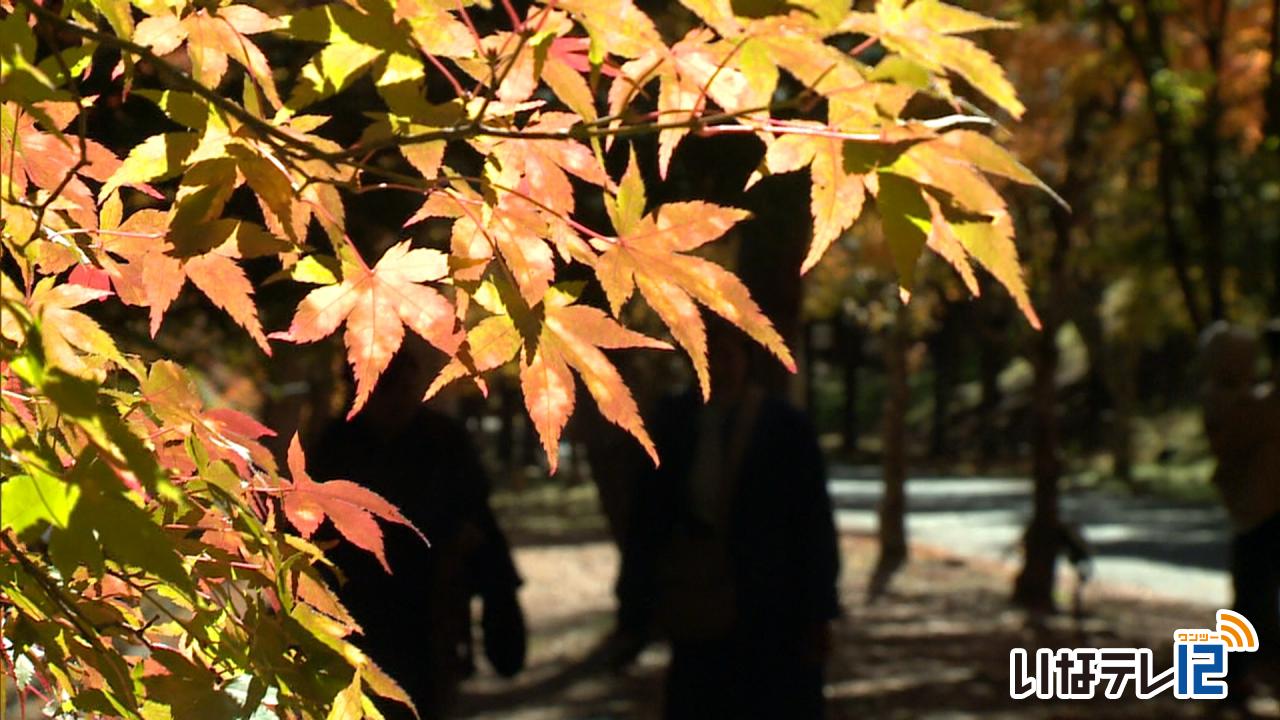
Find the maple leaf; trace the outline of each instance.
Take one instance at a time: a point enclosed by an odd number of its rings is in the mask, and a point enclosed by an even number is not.
[[[530,309],[503,304],[496,283],[484,283],[475,297],[477,303],[494,314],[481,320],[468,333],[465,343],[432,383],[423,400],[430,398],[456,379],[472,376],[484,390],[480,375],[520,357],[520,378],[525,404],[547,454],[551,472],[557,469],[559,439],[575,405],[575,386],[572,370],[577,372],[605,418],[635,436],[657,464],[656,450],[644,427],[636,403],[615,366],[607,358],[601,349],[644,348],[671,350],[671,345],[625,328],[596,307],[575,304],[575,295],[563,286],[550,287],[538,307],[542,312],[539,325],[529,321],[537,317]],[[510,299],[518,305],[520,297]],[[518,322],[511,313],[524,320]]]
[[[102,245],[105,252],[98,253],[97,258],[125,303],[149,307],[151,336],[155,336],[169,307],[189,280],[211,301],[245,329],[265,353],[272,354],[252,299],[254,288],[235,259],[245,256],[249,257],[278,251],[279,246],[260,229],[247,222],[225,219],[206,224],[202,229],[200,242],[214,246],[199,254],[184,256],[174,254],[174,246],[170,239],[170,221],[168,215],[156,210],[141,210],[128,218],[115,232],[104,235]],[[110,255],[116,255],[126,259],[125,263],[118,262]]]
[[[555,212],[567,214],[574,210],[573,188],[567,174],[571,174],[586,182],[602,187],[608,184],[608,177],[589,148],[572,140],[527,140],[515,138],[503,140],[493,145],[491,152],[497,167],[492,170],[504,186],[520,188],[527,197]],[[565,130],[577,123],[577,117],[567,113],[544,113],[525,129],[534,132]]]
[[[90,301],[103,299],[111,295],[109,291],[68,283],[55,285],[51,276],[38,283],[32,298],[32,309],[41,319],[41,339],[45,357],[51,364],[80,377],[101,381],[105,374],[104,360],[111,360],[122,366],[125,362],[111,336],[94,320],[87,315],[73,309]]]
[[[318,482],[312,480],[306,470],[305,457],[297,434],[291,440],[287,455],[287,463],[293,482],[284,490],[282,505],[286,516],[304,538],[309,539],[327,517],[344,538],[375,556],[388,574],[392,572],[386,558],[382,532],[374,517],[405,526],[412,530],[426,543],[426,537],[400,510],[375,492],[348,480],[340,479]]]
[[[583,76],[591,71],[591,63],[586,54],[590,41],[586,38],[570,37],[557,37],[548,44],[545,58],[541,66],[541,79],[567,107],[587,121],[592,122],[598,119],[594,94]],[[601,74],[615,78],[619,73],[614,67],[607,65],[601,67]]]
[[[323,4],[299,10],[288,17],[286,32],[297,40],[324,43],[324,47],[303,66],[287,107],[298,109],[343,91],[362,75],[373,74],[375,86],[394,111],[402,110],[399,104],[422,96],[421,88],[426,74],[421,58],[423,52],[438,57],[456,58],[473,55],[477,50],[471,32],[450,12],[462,6],[443,0],[363,0],[359,2]]]
[[[664,124],[690,121],[705,110],[708,98],[727,112],[736,112],[763,104],[742,72],[728,63],[730,50],[725,46],[711,45],[712,32],[705,29],[695,29],[670,48],[650,51],[620,66],[618,79],[611,85],[608,97],[611,115],[619,116],[640,89],[652,78],[660,79],[657,110]],[[678,144],[689,132],[689,128],[665,128],[659,132],[659,171],[662,178],[666,177],[670,161]]]
[[[371,115],[375,121],[365,128],[360,143],[383,142],[394,136],[412,136],[457,125],[465,118],[465,110],[460,101],[437,105],[424,102],[414,104],[410,117],[392,113]],[[404,157],[424,179],[436,179],[442,166],[447,143],[442,139],[411,143],[397,142],[396,147]]]
[[[456,355],[450,360],[433,381],[424,395],[423,400],[429,400],[454,381],[468,375],[472,376],[483,394],[487,395],[487,386],[479,375],[506,364],[515,358],[521,347],[523,341],[520,333],[509,316],[503,314],[485,317],[467,332],[466,339]]]
[[[160,360],[152,364],[139,388],[158,418],[167,425],[175,427],[189,427],[192,435],[199,439],[211,459],[226,461],[234,467],[242,478],[252,477],[250,462],[274,472],[276,463],[272,453],[260,443],[259,438],[275,436],[275,432],[242,413],[228,408],[206,409],[190,376],[184,368],[170,361]]]
[[[438,56],[457,57],[468,55],[476,50],[469,29],[451,12],[462,6],[459,2],[447,0],[392,0],[395,7],[394,18],[407,23],[414,39],[422,50]]]
[[[777,137],[761,133],[768,149],[760,168],[747,182],[749,188],[765,174],[789,173],[809,166],[811,175],[811,213],[814,222],[811,246],[802,264],[801,273],[809,272],[829,248],[861,215],[866,196],[868,177],[880,165],[888,163],[913,143],[935,137],[935,132],[924,122],[899,120],[899,115],[916,91],[913,87],[881,82],[862,82],[828,97],[828,118],[826,124],[810,121],[775,122]],[[866,140],[851,141],[849,135],[867,136]]]
[[[878,0],[874,13],[850,13],[839,29],[845,32],[855,32],[878,38],[890,50],[933,73],[954,72],[1017,119],[1026,110],[1003,70],[994,58],[971,41],[956,35],[983,30],[1015,28],[1017,24],[993,19],[934,0]]]
[[[555,278],[554,255],[548,241],[572,244],[574,254],[583,259],[591,252],[571,231],[565,231],[563,218],[545,211],[529,200],[511,192],[499,192],[496,205],[485,202],[475,192],[464,189],[450,188],[446,191],[434,193],[408,222],[413,223],[429,217],[456,217],[452,232],[451,257],[457,279],[479,280],[489,263],[498,255],[509,270],[527,305],[537,305]],[[567,246],[562,254],[569,256],[572,252]]]
[[[314,342],[330,335],[345,323],[344,339],[356,381],[356,398],[348,417],[354,416],[364,405],[378,379],[403,341],[405,326],[451,356],[464,336],[454,331],[455,317],[453,304],[434,289],[418,283],[440,280],[448,274],[448,257],[436,250],[410,248],[410,241],[404,241],[389,249],[371,270],[358,259],[343,264],[342,282],[314,289],[302,300],[287,331],[274,333],[272,337],[296,343]]]
[[[114,153],[96,141],[86,138],[84,147],[86,164],[63,184],[68,172],[80,161],[80,139],[68,135],[41,130],[34,115],[20,112],[15,104],[5,103],[0,109],[0,116],[6,129],[0,136],[0,187],[6,191],[5,202],[25,199],[30,184],[46,192],[62,187],[61,193],[50,207],[63,210],[81,227],[97,228],[96,197],[85,183],[84,178],[105,182],[117,171],[122,162]],[[41,111],[54,125],[50,130],[59,130],[67,127],[81,110],[74,103],[51,102],[39,104]],[[123,182],[154,196],[159,194],[141,182]]]
[[[182,236],[199,235],[207,222],[219,220],[235,189],[247,184],[257,197],[267,227],[277,235],[299,244],[305,241],[311,218],[315,216],[332,239],[342,237],[343,209],[340,195],[331,183],[309,182],[318,179],[345,181],[348,176],[322,160],[311,159],[292,163],[288,170],[267,143],[231,135],[226,126],[194,111],[190,105],[195,100],[170,98],[160,100],[173,109],[173,118],[204,129],[200,132],[176,132],[154,135],[137,145],[107,179],[98,196],[105,199],[121,185],[158,181],[182,175],[172,207],[170,226]],[[306,132],[325,122],[323,117],[296,116],[282,123],[279,129],[323,152],[336,152],[342,148],[334,142]]]
[[[813,235],[811,245],[801,267],[801,272],[806,273],[819,261],[833,242],[856,221],[862,212],[865,196],[864,173],[846,169],[845,154],[846,142],[836,137],[827,137],[790,134],[777,139],[769,145],[764,161],[765,168],[772,174],[788,173],[809,166],[811,174],[811,214],[813,218]],[[807,126],[819,129],[824,127],[816,122]]]
[[[630,58],[638,57],[652,50],[659,50],[665,47],[660,34],[652,19],[630,0],[559,0],[556,5],[576,18],[586,29],[591,40],[590,54],[594,62],[609,54]]]
[[[246,36],[279,29],[284,23],[248,5],[233,5],[217,9],[215,13],[200,9],[181,18],[166,12],[142,20],[135,28],[133,40],[140,45],[148,47],[158,55],[170,54],[186,43],[194,77],[207,87],[216,89],[228,70],[228,58],[232,59],[245,68],[274,108],[282,105],[265,54]]]
[[[617,370],[600,350],[639,347],[670,350],[670,345],[624,328],[599,309],[571,304],[570,297],[553,289],[544,301],[545,318],[536,349],[531,355],[526,347],[520,373],[525,403],[547,453],[552,473],[557,468],[559,437],[572,411],[575,385],[567,369],[572,368],[581,378],[605,418],[632,434],[644,447],[656,465],[658,461],[657,452],[643,425],[635,402]]]
[[[605,418],[630,433],[640,442],[656,465],[659,461],[656,449],[645,429],[635,402],[617,369],[600,350],[636,347],[671,349],[669,345],[624,328],[600,310],[585,306],[563,304],[553,290],[545,301],[546,315],[536,350],[531,358],[526,350],[520,373],[525,403],[547,453],[551,471],[555,472],[558,462],[559,437],[573,409],[574,386],[569,367],[577,372]]]
[[[1004,201],[983,173],[1005,177],[1016,182],[1040,188],[1065,208],[1067,203],[1003,148],[985,135],[967,130],[955,130],[910,147],[880,169],[882,175],[880,205],[889,209],[897,237],[908,239],[899,246],[898,265],[908,290],[914,261],[909,254],[918,250],[920,226],[928,227],[926,243],[954,266],[971,289],[977,286],[966,266],[970,257],[988,270],[1006,288],[1033,327],[1040,323],[1029,297],[1013,239],[1013,223]],[[919,185],[915,189],[892,183],[890,198],[883,195],[886,177],[902,177]],[[946,208],[953,207],[965,220],[951,220]],[[906,223],[898,221],[908,216],[914,218]]]
[[[619,236],[614,242],[594,241],[602,253],[594,267],[616,317],[636,288],[667,326],[676,340],[689,353],[705,398],[711,394],[705,328],[695,300],[741,329],[773,353],[793,373],[796,365],[782,338],[749,295],[749,291],[736,276],[711,261],[686,253],[718,238],[749,214],[742,210],[700,202],[670,203],[642,217],[646,198],[634,155],[621,183],[616,200],[606,206]]]

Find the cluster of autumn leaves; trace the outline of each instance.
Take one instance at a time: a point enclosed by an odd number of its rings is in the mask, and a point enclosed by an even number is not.
[[[737,14],[729,0],[683,0],[694,27],[673,42],[630,0],[551,0],[519,13],[508,1],[493,9],[458,0],[338,0],[306,6],[169,0],[96,0],[51,6],[32,0],[1,0],[0,206],[3,210],[4,286],[5,437],[16,478],[4,483],[3,534],[50,527],[59,547],[48,575],[30,558],[34,586],[3,576],[0,586],[43,647],[59,632],[90,633],[79,614],[114,613],[123,632],[163,657],[111,675],[84,661],[103,650],[90,636],[69,644],[58,678],[76,706],[134,713],[163,695],[154,679],[176,674],[209,680],[213,693],[241,671],[255,678],[249,690],[306,715],[323,706],[374,713],[365,691],[406,699],[346,638],[358,628],[317,574],[324,555],[307,541],[327,517],[342,536],[384,558],[378,519],[408,524],[398,510],[352,482],[312,482],[295,438],[285,481],[258,440],[270,430],[235,412],[205,409],[181,367],[128,357],[83,306],[112,300],[147,309],[153,337],[188,281],[270,354],[271,340],[310,343],[342,331],[360,410],[409,331],[423,337],[449,358],[426,396],[461,378],[485,388],[485,374],[516,362],[525,401],[554,471],[560,435],[575,406],[575,373],[606,418],[631,433],[659,461],[634,399],[605,350],[672,347],[618,322],[637,294],[690,358],[705,397],[711,391],[704,309],[729,320],[794,370],[787,345],[735,275],[697,252],[748,218],[740,209],[695,201],[650,205],[633,149],[621,178],[610,177],[604,160],[632,135],[656,134],[663,178],[686,135],[751,134],[767,148],[755,181],[808,168],[814,231],[806,271],[875,203],[906,293],[924,246],[953,265],[976,294],[975,262],[1006,286],[1034,324],[1007,210],[989,175],[1040,186],[1039,181],[978,127],[993,124],[952,89],[957,78],[1016,118],[1023,110],[999,65],[964,34],[1009,26],[936,0],[878,0],[872,13],[854,12],[848,0],[799,0]],[[404,240],[367,262],[346,231],[344,205],[373,190],[419,193],[424,202],[405,224],[450,222],[448,251]],[[174,127],[131,146],[108,148],[87,123],[97,99],[82,88],[105,76],[110,88],[151,102]],[[287,278],[314,285],[282,331],[263,328],[243,260],[277,257]],[[368,78],[381,104],[357,108],[368,119],[359,142],[346,148],[324,135],[331,116],[316,106]],[[248,642],[268,624],[286,649],[305,630],[308,662],[332,663],[309,679],[281,671]],[[149,529],[105,534],[96,519],[76,520],[91,493],[133,506]],[[181,611],[152,631],[130,569],[155,579]],[[578,302],[579,287],[557,281],[568,264],[588,266],[608,299],[607,310]],[[612,228],[587,227],[574,206],[585,191],[600,194]],[[295,74],[270,66],[270,45],[316,49]],[[920,95],[952,108],[949,116],[911,117],[907,103]],[[427,100],[430,77],[455,89],[448,103]],[[450,165],[447,152],[467,151],[473,176]],[[500,19],[492,33],[477,29],[479,14]],[[182,651],[169,655],[168,637],[181,637]],[[280,512],[301,535],[283,532]],[[879,43],[874,65],[862,55]],[[106,553],[85,550],[98,538]]]

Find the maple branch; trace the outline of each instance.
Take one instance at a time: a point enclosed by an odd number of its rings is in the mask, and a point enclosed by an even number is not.
[[[467,95],[459,80],[437,56],[419,47],[420,52],[427,58],[430,63],[440,71],[453,88],[460,99]]]
[[[602,234],[575,220],[570,216],[554,209],[520,190],[495,182],[487,178],[476,176],[453,175],[449,179],[487,185],[496,190],[510,194],[533,205],[589,237],[613,244],[617,239]],[[355,195],[381,190],[397,190],[418,193],[426,196],[441,188],[441,180],[425,181],[421,184],[379,183],[367,186],[349,188]],[[461,198],[449,192],[450,197],[458,203],[475,201],[467,198]]]
[[[872,47],[879,41],[879,36],[869,36],[856,46],[849,51],[849,55],[855,58],[862,53],[868,50]]]
[[[481,37],[462,0],[456,0],[459,12],[475,43],[478,54],[483,54],[483,50]]]
[[[401,181],[412,177],[350,160],[351,156],[377,149],[437,140],[463,140],[481,136],[535,140],[586,140],[602,137],[626,137],[649,134],[669,129],[711,129],[707,125],[780,108],[777,103],[736,111],[697,116],[683,121],[628,124],[608,127],[580,124],[562,131],[536,131],[493,127],[480,122],[365,143],[344,151],[326,152],[253,115],[238,104],[211,90],[146,47],[114,35],[86,27],[66,19],[30,0],[16,0],[42,20],[78,36],[137,56],[155,66],[158,71],[183,89],[191,92],[272,140],[279,149],[291,151],[309,159],[342,163],[359,170]],[[521,48],[521,44],[507,67],[509,72]],[[872,140],[870,134],[848,139]],[[660,65],[660,61],[644,75],[650,74]],[[527,44],[528,30],[520,35]],[[742,132],[734,129],[724,129],[717,132]],[[633,89],[642,83],[634,82]],[[546,6],[543,15],[550,11]]]
[[[40,20],[81,38],[137,56],[155,67],[159,74],[168,78],[181,89],[189,91],[268,138],[274,139],[281,148],[292,148],[314,158],[316,149],[307,142],[299,140],[271,123],[257,117],[239,105],[207,87],[176,66],[157,55],[149,48],[111,33],[105,33],[79,24],[63,17],[32,0],[15,0],[19,4],[33,13]]]

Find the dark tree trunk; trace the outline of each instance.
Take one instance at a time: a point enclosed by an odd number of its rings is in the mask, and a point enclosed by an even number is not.
[[[1204,118],[1197,134],[1205,168],[1204,183],[1199,200],[1197,214],[1201,223],[1201,232],[1205,245],[1205,272],[1210,304],[1210,320],[1226,319],[1226,310],[1223,290],[1224,270],[1222,243],[1224,239],[1224,201],[1225,189],[1221,187],[1219,127],[1223,109],[1221,94],[1223,43],[1230,0],[1213,0],[1205,5],[1206,36],[1204,44],[1212,78],[1204,103]]]
[[[1136,402],[1134,377],[1136,360],[1134,343],[1121,332],[1109,337],[1103,323],[1101,301],[1103,286],[1096,283],[1087,290],[1077,294],[1078,301],[1071,303],[1073,311],[1073,321],[1080,332],[1088,353],[1090,368],[1090,415],[1085,432],[1092,436],[1099,432],[1105,434],[1105,443],[1112,459],[1112,475],[1132,486],[1132,419]]]
[[[1045,317],[1043,331],[1036,336],[1033,357],[1034,378],[1031,410],[1034,424],[1033,477],[1033,516],[1024,536],[1024,565],[1015,582],[1014,602],[1029,610],[1050,613],[1054,608],[1053,592],[1060,541],[1059,485],[1060,469],[1056,379],[1059,357],[1056,341],[1057,322]]]
[[[1155,6],[1153,0],[1143,0],[1141,4],[1146,34],[1139,34],[1134,18],[1123,10],[1115,0],[1105,0],[1104,8],[1122,33],[1125,45],[1132,57],[1146,87],[1147,104],[1153,120],[1157,146],[1156,180],[1160,217],[1167,253],[1192,326],[1197,333],[1206,324],[1192,277],[1188,244],[1177,214],[1179,198],[1177,183],[1184,169],[1175,129],[1174,108],[1154,81],[1156,75],[1169,66],[1164,38],[1165,20],[1164,12]]]
[[[979,333],[978,338],[980,395],[979,406],[979,466],[986,469],[999,458],[1003,436],[1000,418],[1001,395],[999,376],[1008,359],[1004,340],[1005,334],[1003,315],[1004,308],[995,303],[993,294],[985,291],[979,303]]]
[[[1053,594],[1058,556],[1064,539],[1059,510],[1059,485],[1061,472],[1060,425],[1058,414],[1057,377],[1059,358],[1057,335],[1067,315],[1071,295],[1068,262],[1075,225],[1089,216],[1083,191],[1086,179],[1080,175],[1080,163],[1070,163],[1060,191],[1076,209],[1075,213],[1056,205],[1051,210],[1052,247],[1040,281],[1046,289],[1041,309],[1042,328],[1034,340],[1032,359],[1034,375],[1031,406],[1033,429],[1033,515],[1024,536],[1024,565],[1014,584],[1013,601],[1031,612],[1052,612],[1055,608]],[[1087,105],[1077,109],[1066,149],[1067,158],[1084,157],[1088,144],[1088,123],[1095,108]]]
[[[859,368],[862,357],[862,332],[853,318],[840,314],[839,326],[841,353],[841,363],[843,375],[842,437],[844,450],[848,453],[857,453],[859,440],[859,422],[857,405]]]
[[[944,308],[942,319],[936,332],[930,339],[929,350],[934,377],[930,448],[930,456],[936,459],[946,457],[950,452],[949,434],[951,404],[957,380],[958,354],[958,325],[953,307]]]
[[[1264,142],[1263,169],[1267,176],[1274,177],[1276,172],[1280,170],[1280,0],[1272,0],[1269,46],[1269,64],[1268,81],[1265,92],[1263,132],[1265,137]],[[1270,239],[1273,244],[1273,291],[1271,309],[1273,314],[1280,315],[1280,230],[1272,226],[1270,230]]]
[[[800,393],[803,398],[803,409],[812,415],[817,405],[817,390],[815,382],[819,354],[816,347],[815,336],[818,328],[815,324],[801,322],[799,336],[800,341],[794,349],[795,357],[800,377],[796,379],[801,386]]]
[[[909,314],[905,306],[900,305],[894,322],[884,338],[884,358],[887,375],[887,383],[882,422],[882,450],[883,490],[878,509],[879,531],[879,556],[869,584],[868,599],[874,600],[886,592],[895,574],[907,562],[908,550],[905,521],[906,505],[906,474],[907,470],[905,418],[909,399],[907,376],[907,345],[909,334]]]

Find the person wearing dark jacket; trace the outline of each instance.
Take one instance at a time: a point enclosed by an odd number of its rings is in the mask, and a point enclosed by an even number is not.
[[[693,392],[666,401],[650,424],[662,463],[638,481],[634,521],[623,548],[623,565],[619,580],[619,637],[634,640],[658,631],[669,639],[672,655],[666,683],[665,717],[676,719],[820,718],[824,715],[823,672],[831,622],[841,614],[838,597],[839,551],[823,461],[812,426],[801,412],[748,383],[748,352],[738,331],[713,326],[711,341],[712,397],[706,406]]]
[[[366,407],[350,421],[335,420],[313,447],[310,470],[317,480],[344,478],[374,490],[399,508],[428,538],[430,547],[405,526],[382,524],[391,575],[370,554],[346,542],[339,542],[328,552],[342,575],[339,596],[364,631],[352,640],[406,689],[424,719],[444,716],[455,699],[459,682],[472,671],[471,597],[482,597],[485,653],[496,671],[510,677],[524,666],[527,633],[516,592],[521,583],[506,540],[488,503],[489,482],[466,428],[452,418],[423,405],[420,399],[430,375],[412,347],[401,350],[379,381]],[[402,706],[379,704],[386,717],[413,717]]]

